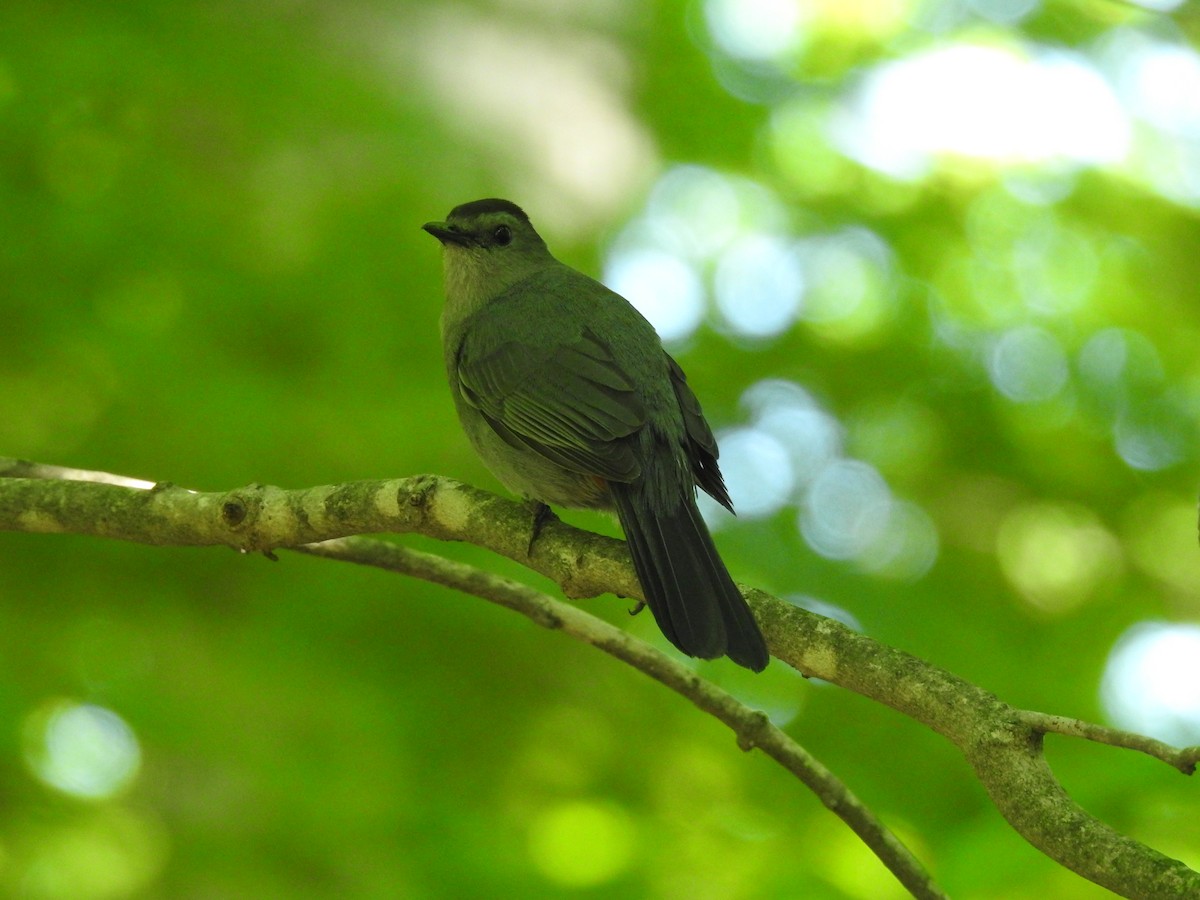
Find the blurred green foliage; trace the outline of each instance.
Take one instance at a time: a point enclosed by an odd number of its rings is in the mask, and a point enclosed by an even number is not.
[[[799,239],[864,229],[887,251],[881,268],[808,269],[806,304],[779,333],[741,336],[708,306],[703,325],[673,345],[716,427],[741,428],[751,415],[738,398],[764,378],[801,384],[844,429],[844,454],[872,465],[939,538],[933,566],[905,577],[812,552],[795,525],[805,501],[722,527],[717,538],[736,577],[788,596],[813,596],[850,613],[870,635],[935,662],[1021,706],[1103,720],[1098,690],[1113,643],[1140,619],[1196,623],[1200,610],[1194,507],[1200,380],[1198,124],[1137,124],[1127,165],[937,156],[927,172],[900,177],[855,161],[837,130],[870,72],[931,47],[966,40],[1070,50],[1119,63],[1151,36],[1194,54],[1195,8],[1160,15],[1119,3],[775,3],[802,23],[767,59],[739,58],[717,26],[731,3],[259,3],[7,3],[0,7],[0,454],[216,490],[256,481],[293,487],[432,471],[494,486],[460,434],[444,384],[438,334],[440,254],[419,226],[460,202],[494,194],[522,202],[562,258],[598,275],[608,245],[645,212],[662,173],[695,164],[737,185],[747,228],[773,209],[775,231]],[[902,892],[843,827],[786,775],[676,698],[603,656],[485,604],[395,577],[282,554],[278,563],[219,550],[158,549],[73,537],[4,534],[0,551],[0,893],[33,898],[210,897],[492,897],[887,898]],[[888,710],[773,665],[759,678],[717,661],[700,670],[774,715],[907,839],[955,897],[1097,898],[1108,894],[1049,863],[1005,826],[952,747]],[[1131,754],[1051,739],[1050,759],[1075,797],[1118,829],[1198,865],[1200,796],[1174,771]],[[53,780],[47,738],[65,710],[112,710],[129,732],[93,716],[97,747],[125,746],[130,771],[95,797]],[[661,645],[652,624],[609,596],[586,606]],[[411,541],[481,566],[531,578],[475,549]],[[63,731],[88,768],[86,732]],[[835,316],[860,278],[857,311]]]

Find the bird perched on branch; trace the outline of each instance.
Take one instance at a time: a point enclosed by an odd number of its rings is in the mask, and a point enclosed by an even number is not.
[[[422,226],[442,243],[446,298],[441,324],[446,370],[462,427],[486,466],[512,491],[543,504],[614,510],[623,527],[646,602],[664,635],[686,655],[708,659],[724,656],[749,669],[761,671],[770,659],[760,628],[717,552],[696,504],[697,485],[732,512],[732,505],[717,464],[718,446],[681,368],[665,351],[651,324],[623,297],[554,258],[520,207],[506,200],[484,199],[456,206],[445,221]]]

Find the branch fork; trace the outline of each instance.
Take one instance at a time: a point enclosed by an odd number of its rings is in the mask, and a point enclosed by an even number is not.
[[[570,634],[639,669],[731,727],[743,751],[758,748],[794,774],[855,831],[916,898],[945,897],[918,861],[841,782],[759,711],[748,708],[676,660],[578,608],[519,583],[437,556],[358,534],[414,532],[444,540],[469,542],[506,556],[555,581],[573,599],[608,593],[642,599],[624,543],[549,520],[531,547],[528,507],[445,478],[429,475],[290,490],[255,483],[227,492],[203,493],[122,476],[0,458],[0,530],[84,534],[154,545],[227,546],[249,553],[284,549],[382,568],[442,584],[519,611],[539,625]],[[1033,846],[1078,874],[1127,898],[1200,898],[1200,873],[1110,828],[1077,805],[1058,782],[1043,755],[1043,735],[1054,733],[1145,753],[1190,776],[1200,761],[1200,747],[1175,748],[1150,738],[1062,716],[1014,708],[983,689],[919,659],[757,589],[744,589],[774,656],[807,676],[817,677],[881,702],[926,725],[957,745],[1003,816]]]

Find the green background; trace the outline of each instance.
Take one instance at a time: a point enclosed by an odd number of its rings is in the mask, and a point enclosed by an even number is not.
[[[472,198],[506,195],[525,206],[558,256],[593,275],[663,174],[689,164],[770,193],[792,237],[868,227],[891,249],[887,302],[861,321],[802,318],[767,340],[734,335],[711,309],[698,332],[673,347],[718,431],[747,424],[743,392],[767,377],[803,384],[845,428],[845,455],[872,465],[937,528],[939,553],[931,569],[905,577],[814,554],[796,530],[797,506],[723,525],[717,539],[736,578],[786,596],[812,595],[851,613],[869,635],[940,665],[1020,706],[1105,721],[1098,688],[1113,643],[1136,621],[1200,619],[1195,521],[1200,321],[1200,200],[1172,200],[1120,165],[1061,174],[1052,163],[1021,166],[1020,178],[1066,185],[1055,204],[1022,201],[1008,165],[948,158],[917,181],[894,180],[848,159],[823,123],[872,66],[955,40],[1086,48],[1123,29],[1190,46],[1200,30],[1194,7],[1161,17],[1121,3],[1053,2],[998,24],[966,5],[806,3],[806,41],[767,65],[742,65],[719,50],[699,4],[141,2],[47,4],[8,0],[0,10],[0,454],[217,491],[257,481],[291,487],[434,472],[495,488],[459,432],[443,377],[438,336],[441,254],[419,225]],[[599,653],[479,601],[390,575],[282,553],[278,562],[219,549],[160,549],[71,536],[0,535],[0,893],[30,897],[493,897],[884,898],[903,895],[880,865],[796,782],[675,696]],[[889,710],[774,665],[757,677],[718,661],[699,670],[775,716],[905,838],[956,898],[1097,898],[1109,895],[1043,858],[1005,826],[953,747]],[[1200,864],[1200,793],[1170,768],[1129,753],[1050,738],[1050,761],[1074,797],[1113,826],[1195,865]],[[113,795],[87,800],[39,778],[47,717],[75,702],[113,710],[136,735],[141,767]],[[993,386],[984,360],[996,334],[1031,323],[1056,337],[1070,365],[1064,387],[1038,402],[1015,402]],[[1132,410],[1171,463],[1136,469],[1113,448],[1118,412]],[[1089,371],[1082,347],[1109,326],[1141,335],[1109,381]],[[1015,245],[1040,228],[1044,304],[1029,303],[1014,272]],[[569,116],[595,108],[600,136],[622,138],[627,164],[599,154]],[[404,538],[409,543],[552,587],[475,549]],[[634,621],[608,596],[585,606],[663,646],[646,615]],[[1198,179],[1194,136],[1178,136],[1182,171]],[[1063,566],[1027,558],[1041,539]],[[938,10],[954,12],[940,32],[927,26]]]

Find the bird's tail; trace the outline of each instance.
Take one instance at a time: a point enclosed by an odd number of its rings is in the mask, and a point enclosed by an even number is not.
[[[692,496],[685,494],[675,511],[665,514],[654,511],[635,485],[609,483],[645,598],[663,634],[686,655],[707,659],[726,655],[736,663],[757,672],[768,664],[769,656],[763,636],[747,604],[733,582],[714,545]]]

